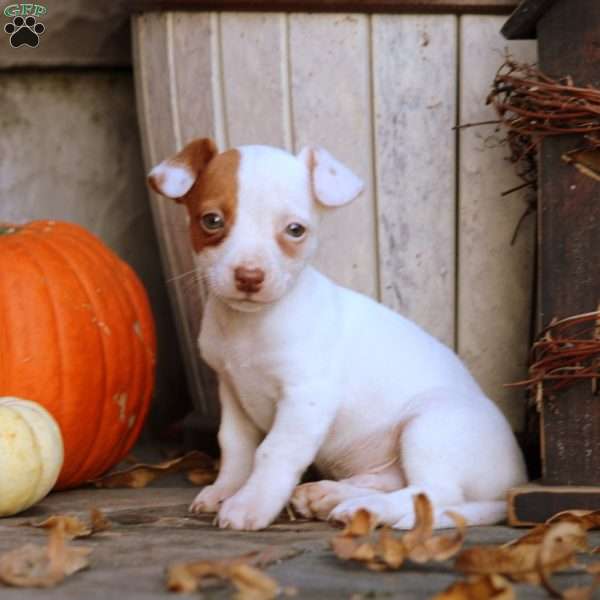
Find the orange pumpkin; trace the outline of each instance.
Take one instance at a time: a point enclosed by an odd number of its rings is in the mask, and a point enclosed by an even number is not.
[[[153,386],[156,344],[153,320],[145,290],[131,268],[95,237],[80,226],[64,222],[38,221],[21,226],[0,225],[0,396],[15,396],[35,401],[44,406],[56,419],[63,435],[65,459],[56,487],[60,489],[74,486],[103,473],[126,455],[137,438],[148,410]]]

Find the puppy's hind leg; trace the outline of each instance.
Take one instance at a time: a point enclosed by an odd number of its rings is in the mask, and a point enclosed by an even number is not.
[[[294,508],[299,514],[306,518],[326,520],[333,509],[339,504],[345,501],[370,495],[375,491],[391,491],[405,486],[404,478],[398,460],[374,472],[360,474],[339,481],[325,480],[302,484],[295,488],[291,501]]]
[[[413,497],[420,493],[426,494],[434,507],[437,528],[452,526],[452,521],[442,514],[447,510],[453,510],[464,515],[469,524],[492,524],[504,519],[506,507],[503,498],[507,489],[523,480],[522,462],[508,426],[494,407],[486,403],[486,398],[464,398],[451,392],[441,394],[437,392],[429,397],[419,399],[419,413],[406,425],[399,443],[399,452],[408,486],[394,492],[368,495],[344,501],[332,510],[330,519],[346,522],[362,507],[374,514],[379,522],[400,528],[410,528],[414,522]]]

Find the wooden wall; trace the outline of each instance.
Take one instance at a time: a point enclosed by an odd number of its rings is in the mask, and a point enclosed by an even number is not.
[[[494,126],[454,130],[458,124],[494,118],[484,99],[507,46],[517,59],[534,60],[533,42],[507,42],[498,34],[505,18],[492,16],[271,13],[170,12],[144,14],[134,19],[134,56],[146,167],[157,163],[194,136],[214,136],[222,149],[247,142],[274,144],[295,152],[308,143],[323,145],[367,181],[365,194],[353,205],[327,215],[317,266],[337,281],[370,295],[413,319],[461,354],[489,395],[497,401],[516,429],[522,428],[523,394],[503,388],[502,384],[520,378],[525,371],[532,287],[533,221],[526,222],[514,246],[510,238],[525,205],[519,193],[503,199],[500,194],[518,182]],[[153,208],[168,276],[176,277],[194,266],[183,235],[183,214],[174,205],[154,197]],[[214,400],[202,393],[205,371],[195,360],[195,337],[198,324],[197,301],[190,301],[183,282],[174,291],[180,329],[198,405],[208,414],[214,412]]]

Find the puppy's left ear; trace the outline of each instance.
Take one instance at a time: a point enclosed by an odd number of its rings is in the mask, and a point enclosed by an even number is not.
[[[199,138],[189,143],[175,155],[164,160],[153,168],[148,175],[148,181],[153,190],[166,197],[174,199],[178,202],[182,202],[181,198],[190,190],[200,174],[205,168],[208,163],[218,152],[215,144],[210,138]]]
[[[307,165],[311,179],[315,196],[319,203],[327,207],[336,207],[344,205],[355,199],[364,189],[364,182],[347,167],[341,163],[323,148],[315,147],[304,147],[297,156]]]

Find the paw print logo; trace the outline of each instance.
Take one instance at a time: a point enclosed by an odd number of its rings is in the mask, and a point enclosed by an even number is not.
[[[13,17],[12,23],[5,24],[4,29],[5,33],[10,34],[10,45],[14,48],[24,45],[34,48],[38,46],[39,42],[39,36],[43,34],[45,30],[45,26],[41,23],[37,23],[35,17],[31,16],[24,18],[20,16]]]

